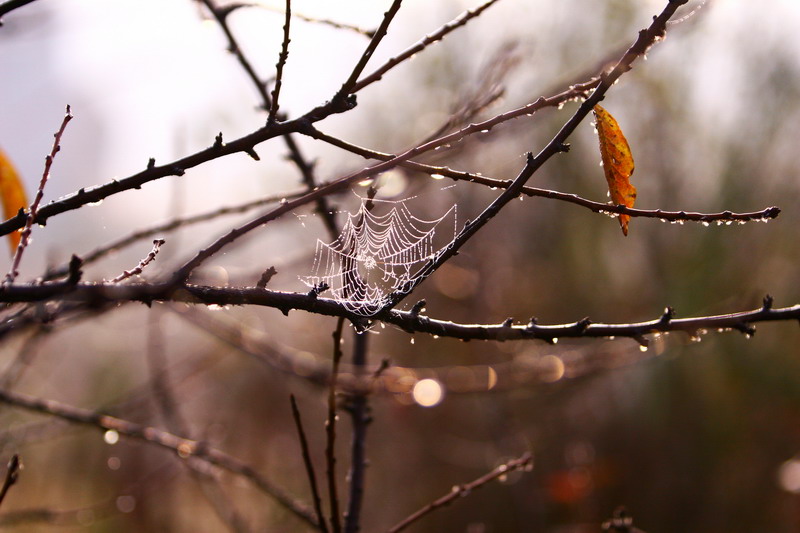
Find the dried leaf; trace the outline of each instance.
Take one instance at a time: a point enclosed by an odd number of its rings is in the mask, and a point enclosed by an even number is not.
[[[8,219],[17,215],[20,208],[26,208],[28,204],[25,192],[20,179],[15,169],[3,151],[0,148],[0,201],[2,201],[4,219]],[[13,255],[19,243],[21,236],[20,232],[14,231],[8,235],[8,240],[12,256]]]
[[[636,189],[629,180],[634,170],[634,163],[631,151],[627,141],[616,120],[604,109],[600,105],[595,105],[594,110],[602,160],[604,171],[608,184],[611,200],[616,205],[623,205],[633,208],[637,193]],[[619,220],[624,235],[627,235],[630,216],[621,214]]]

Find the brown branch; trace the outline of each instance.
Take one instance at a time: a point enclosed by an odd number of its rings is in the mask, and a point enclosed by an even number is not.
[[[450,492],[420,509],[397,524],[387,530],[387,533],[398,533],[428,514],[436,510],[451,504],[458,499],[468,496],[475,490],[498,478],[505,476],[514,471],[529,468],[532,464],[532,455],[529,451],[518,458],[497,467],[490,472],[466,484],[454,486]]]
[[[1,488],[0,489],[0,505],[2,504],[9,490],[18,480],[19,472],[22,468],[22,464],[18,455],[14,454],[9,461],[7,467],[7,471]]]
[[[741,223],[755,221],[764,221],[776,218],[780,213],[780,208],[773,206],[758,211],[738,213],[727,210],[722,212],[708,213],[682,211],[650,210],[633,208],[590,200],[574,194],[533,187],[527,185],[522,188],[521,193],[527,196],[548,198],[579,205],[597,213],[612,214],[625,214],[632,217],[653,218],[676,223],[685,222],[695,222],[705,224],[715,223],[720,224],[736,222]],[[437,177],[447,177],[457,181],[466,181],[500,189],[506,189],[511,186],[513,180],[502,180],[481,175],[452,169],[448,167],[431,165],[408,160],[401,162],[399,166]],[[396,156],[390,154],[376,151],[352,144],[338,138],[326,134],[312,127],[306,132],[309,136],[365,158],[388,161]]]
[[[341,99],[356,92],[354,88],[361,74],[375,51],[382,40],[388,32],[388,28],[401,6],[402,0],[394,0],[389,9],[384,13],[384,17],[380,25],[371,39],[370,42],[348,78],[344,83],[334,98]]]
[[[611,71],[601,76],[600,82],[588,98],[582,102],[579,108],[547,145],[535,157],[529,152],[526,164],[510,186],[488,206],[484,210],[477,219],[465,225],[448,246],[434,256],[421,270],[421,274],[403,284],[386,298],[385,310],[394,307],[459,251],[462,246],[466,243],[510,202],[521,194],[521,190],[533,174],[537,171],[554,155],[568,151],[567,139],[592,110],[594,106],[602,100],[605,94],[620,77],[632,68],[633,62],[664,36],[667,22],[686,0],[670,0],[661,14],[654,18],[649,28],[640,31],[639,36]]]
[[[475,18],[499,0],[488,0],[483,4],[471,10],[465,12],[455,19],[423,38],[423,39],[400,54],[392,58],[383,65],[367,76],[355,83],[351,90],[352,94],[377,81],[381,80],[384,74],[399,64],[423,50],[430,45],[441,40],[449,33],[465,25],[471,20]]]
[[[5,15],[13,10],[17,9],[35,1],[36,0],[7,0],[0,4],[0,19],[4,16]],[[4,25],[3,24],[2,19],[0,22],[0,26]]]
[[[4,390],[0,390],[0,402],[28,410],[58,417],[71,422],[91,426],[105,430],[112,430],[122,435],[156,445],[176,453],[183,458],[194,457],[246,478],[264,493],[268,495],[302,521],[316,528],[318,525],[313,511],[257,472],[249,465],[202,442],[183,438],[156,428],[144,426],[136,423],[93,411],[72,406],[52,400],[46,400]]]
[[[279,97],[282,84],[283,70],[288,58],[289,52],[288,48],[290,40],[291,4],[291,0],[286,0],[285,19],[283,29],[283,37],[281,50],[278,61],[276,65],[276,74],[272,94],[272,100],[267,121],[270,123],[276,120],[279,107]]]
[[[253,201],[233,206],[228,206],[184,218],[175,218],[166,222],[147,228],[135,231],[128,235],[111,242],[81,256],[84,266],[93,263],[112,253],[116,252],[139,241],[156,235],[169,233],[187,226],[209,221],[227,215],[244,213],[271,203],[276,203],[285,198],[295,198],[303,195],[307,191],[303,189],[276,195],[269,195]],[[64,265],[46,271],[44,280],[52,280],[67,275],[69,271],[69,265]]]
[[[113,279],[108,281],[108,283],[118,283],[137,275],[141,274],[146,267],[155,260],[156,256],[159,252],[160,248],[166,241],[162,239],[157,239],[153,241],[153,246],[151,250],[145,258],[143,258],[137,266],[130,270],[126,270]]]
[[[330,519],[332,533],[341,533],[341,518],[340,514],[336,474],[336,456],[335,452],[336,430],[336,387],[340,364],[343,354],[341,347],[344,319],[340,317],[333,335],[334,344],[332,362],[332,366],[328,396],[328,415],[326,425],[326,469],[330,510]]]
[[[681,331],[693,336],[704,330],[734,330],[753,335],[752,323],[794,320],[800,320],[800,304],[781,308],[772,308],[772,298],[767,297],[763,306],[752,310],[725,314],[676,319],[670,307],[660,318],[648,321],[631,323],[597,323],[585,319],[569,324],[541,325],[533,318],[526,324],[513,324],[512,320],[497,324],[460,324],[445,320],[437,320],[412,311],[384,310],[370,319],[392,324],[410,333],[418,332],[466,340],[492,340],[499,341],[536,339],[553,342],[560,338],[593,338],[626,337],[643,342],[646,334]],[[60,281],[34,285],[12,285],[0,293],[0,302],[25,302],[55,300],[79,302],[89,306],[136,301],[146,303],[157,301],[184,302],[207,305],[258,305],[278,309],[287,315],[292,308],[320,315],[343,317],[358,324],[363,323],[364,317],[353,313],[338,301],[304,293],[283,292],[253,287],[217,287],[194,285],[175,286],[170,283],[137,283],[123,284],[82,283],[74,284]]]
[[[50,171],[54,158],[61,148],[59,143],[69,121],[73,118],[70,108],[68,104],[60,127],[54,135],[54,140],[50,154],[46,156],[44,170],[37,191],[35,198],[29,209],[27,216],[25,218],[25,226],[21,233],[21,237],[14,255],[11,267],[2,285],[7,285],[12,284],[18,275],[18,270],[23,254],[29,243],[33,224],[37,216],[40,203],[43,197],[45,187],[50,175]]]
[[[292,393],[290,400],[292,413],[300,442],[303,460],[309,482],[312,495],[312,499],[318,522],[320,531],[327,533],[328,529],[325,521],[314,468],[307,439],[303,428],[301,416],[295,397]]]
[[[345,517],[344,528],[344,533],[356,533],[360,530],[364,491],[365,476],[367,464],[366,455],[366,432],[371,419],[366,391],[360,391],[352,395],[349,400],[347,409],[351,415],[352,423],[352,434],[350,478],[350,490],[347,513]],[[366,375],[366,370],[368,351],[368,331],[354,331],[355,338],[353,354],[353,364],[358,379]]]

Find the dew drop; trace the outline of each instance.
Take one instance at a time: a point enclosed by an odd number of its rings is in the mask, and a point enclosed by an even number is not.
[[[644,345],[640,345],[639,348],[640,351],[643,352],[647,352],[648,350],[648,346]]]

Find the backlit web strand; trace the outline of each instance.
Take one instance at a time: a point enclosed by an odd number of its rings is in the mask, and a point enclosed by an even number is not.
[[[439,250],[434,241],[436,231],[445,221],[447,227],[452,229],[452,235],[446,235],[447,243],[455,236],[456,224],[456,206],[451,207],[445,214],[435,220],[424,220],[414,216],[403,201],[396,202],[373,200],[374,204],[392,206],[388,212],[379,215],[366,207],[366,200],[362,198],[359,210],[354,214],[349,214],[339,237],[331,243],[317,242],[312,274],[301,280],[309,286],[317,287],[324,283],[329,286],[329,295],[354,313],[364,316],[372,316],[386,304],[388,295],[419,276],[424,265]]]

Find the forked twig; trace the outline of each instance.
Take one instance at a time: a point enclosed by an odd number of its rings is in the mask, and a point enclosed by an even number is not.
[[[466,484],[454,486],[450,492],[420,509],[397,524],[387,530],[387,533],[398,533],[428,514],[452,503],[456,500],[470,494],[475,490],[492,481],[517,470],[528,468],[532,463],[532,455],[529,451],[518,458],[510,461],[499,466],[490,472]]]
[[[33,224],[36,218],[43,195],[45,186],[49,178],[51,166],[56,155],[60,150],[60,142],[67,125],[73,117],[69,104],[68,104],[60,127],[54,135],[54,140],[50,154],[46,156],[44,170],[37,191],[35,198],[29,209],[17,248],[12,261],[12,265],[2,285],[7,285],[12,284],[18,275],[18,269],[24,252],[28,245]]]
[[[345,81],[335,97],[341,99],[355,92],[354,88],[361,74],[375,51],[382,40],[388,32],[388,28],[398,11],[402,3],[402,0],[394,0],[389,9],[385,12],[383,20],[375,32],[368,45],[346,81]]]
[[[330,510],[330,520],[332,533],[341,533],[341,521],[336,474],[336,456],[335,451],[337,411],[336,406],[336,389],[340,363],[343,356],[341,346],[344,323],[344,318],[339,318],[333,336],[334,347],[333,349],[332,366],[328,397],[328,413],[326,425],[326,469]]]
[[[294,422],[297,430],[300,443],[303,460],[310,486],[314,508],[316,513],[320,531],[327,533],[328,529],[325,520],[318,488],[315,471],[312,460],[308,443],[302,423],[301,415],[294,395],[292,393],[290,400]]]
[[[351,92],[355,93],[376,81],[380,80],[384,74],[399,64],[423,50],[428,46],[443,39],[449,33],[465,25],[471,20],[482,14],[487,9],[499,0],[488,0],[483,4],[473,9],[463,13],[458,17],[427,36],[423,39],[400,54],[392,58],[369,75],[363,78],[353,85]]]

